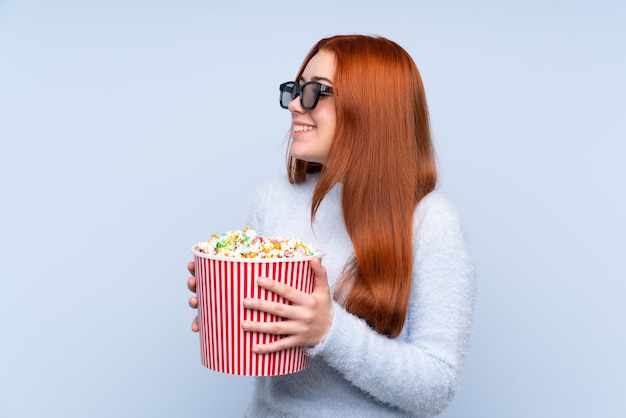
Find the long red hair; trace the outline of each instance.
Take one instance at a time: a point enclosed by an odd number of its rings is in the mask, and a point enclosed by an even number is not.
[[[333,83],[337,119],[335,137],[324,164],[311,163],[288,156],[288,172],[291,183],[302,183],[309,173],[319,172],[311,208],[312,220],[325,195],[338,183],[342,183],[342,206],[344,222],[354,248],[354,255],[345,266],[339,286],[335,290],[334,298],[342,303],[348,311],[366,320],[371,327],[381,334],[394,338],[400,334],[406,317],[412,277],[413,254],[412,235],[414,210],[419,201],[436,187],[437,176],[434,150],[430,134],[429,119],[424,89],[418,69],[409,54],[397,44],[385,38],[359,35],[342,35],[320,40],[307,55],[295,79],[299,79],[311,58],[320,50],[331,51],[336,58]]]

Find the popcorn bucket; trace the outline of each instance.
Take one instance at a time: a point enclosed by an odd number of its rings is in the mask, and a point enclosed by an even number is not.
[[[230,374],[250,376],[270,376],[294,373],[304,369],[309,361],[303,347],[296,347],[270,354],[257,354],[252,352],[253,345],[269,343],[278,340],[281,336],[254,332],[244,332],[241,327],[242,321],[246,320],[258,322],[275,322],[283,319],[274,315],[245,308],[242,303],[244,298],[253,298],[285,303],[290,303],[274,293],[261,288],[256,283],[257,276],[268,277],[311,294],[314,286],[314,278],[310,263],[311,256],[296,258],[239,258],[211,255],[198,251],[197,246],[192,246],[195,264],[195,276],[197,280],[198,314],[201,360],[204,366],[215,371]]]

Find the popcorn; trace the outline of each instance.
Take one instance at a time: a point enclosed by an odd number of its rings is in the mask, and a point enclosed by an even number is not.
[[[207,241],[198,243],[197,246],[198,251],[209,254],[227,257],[240,258],[292,258],[313,256],[319,254],[319,250],[311,245],[305,245],[300,239],[294,238],[286,239],[282,237],[274,237],[268,238],[261,236],[254,230],[248,227],[244,227],[243,231],[237,230],[233,232],[229,231],[219,236],[215,234]]]

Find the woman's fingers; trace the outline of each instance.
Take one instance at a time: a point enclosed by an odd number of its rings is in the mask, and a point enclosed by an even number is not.
[[[265,277],[258,277],[256,280],[257,284],[261,287],[278,295],[295,304],[299,304],[306,298],[307,294],[298,290],[293,287]]]
[[[263,277],[257,277],[257,284],[265,289],[273,292],[281,296],[295,304],[300,304],[308,299],[310,295],[283,283]],[[319,292],[327,293],[329,285],[328,284],[326,270],[321,264],[321,260],[314,256],[311,260],[311,265],[315,279],[315,286],[314,293]]]
[[[188,278],[187,285],[188,288],[191,292],[196,293],[196,286],[197,282],[194,276],[195,274],[195,263],[190,261],[187,266],[189,273],[193,276]],[[198,306],[198,299],[195,295],[190,297],[188,302],[190,307],[196,309]],[[199,327],[198,318],[199,317],[195,316],[192,322],[191,328],[193,332],[199,332]]]
[[[188,277],[187,286],[188,288],[191,292],[196,293],[196,285],[197,283],[195,277],[190,277],[189,279]]]
[[[242,328],[244,331],[278,335],[293,335],[302,333],[306,330],[304,324],[300,323],[297,321],[282,321],[269,322],[260,322],[246,321],[242,322]]]
[[[284,303],[279,302],[275,302],[259,299],[247,298],[243,300],[243,304],[245,308],[273,314],[282,318],[291,319],[297,316],[298,312],[298,307]]]
[[[258,354],[263,354],[275,352],[288,349],[294,347],[303,345],[297,336],[285,336],[274,342],[262,345],[257,345],[253,346],[252,351]]]
[[[258,299],[247,298],[243,301],[245,308],[275,315],[283,319],[272,322],[243,321],[241,326],[244,331],[281,335],[280,339],[275,342],[255,346],[254,350],[258,353],[269,353],[297,346],[315,346],[322,340],[330,327],[332,312],[332,306],[330,292],[327,280],[326,271],[322,266],[319,259],[313,259],[311,264],[315,278],[315,288],[312,294],[308,294],[285,284],[263,277],[257,278],[257,284],[263,288],[276,294],[292,303],[289,304]]]

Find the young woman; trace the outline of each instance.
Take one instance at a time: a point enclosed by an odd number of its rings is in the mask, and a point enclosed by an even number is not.
[[[282,316],[286,321],[271,324],[248,322],[241,324],[244,330],[285,335],[278,342],[254,347],[261,354],[305,345],[310,356],[309,366],[302,372],[281,376],[256,378],[255,392],[247,416],[338,417],[434,416],[446,408],[455,393],[471,337],[476,288],[474,269],[459,217],[453,206],[436,189],[436,168],[424,89],[416,65],[403,48],[386,38],[355,35],[321,39],[308,54],[294,81],[280,85],[280,104],[292,113],[287,176],[274,179],[260,189],[251,209],[248,225],[265,235],[298,237],[324,250],[323,264],[315,258],[313,265],[317,288],[309,295],[269,279],[259,281],[259,285],[287,298],[291,306],[249,299],[244,302],[249,308]],[[187,286],[195,293],[195,278],[190,277]],[[196,296],[190,298],[190,306],[197,307]],[[195,319],[191,329],[199,330]],[[194,265],[188,265],[193,276]]]

